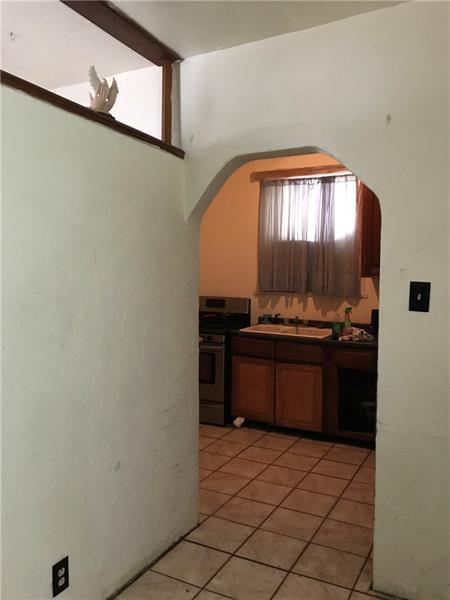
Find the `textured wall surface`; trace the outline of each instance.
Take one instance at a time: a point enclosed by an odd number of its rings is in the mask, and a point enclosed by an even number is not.
[[[38,599],[51,597],[51,565],[68,554],[70,562],[70,586],[63,597],[88,600],[105,598],[151,561],[197,522],[197,333],[196,228],[185,222],[181,201],[182,161],[164,152],[4,87],[2,91],[2,157],[3,265],[2,534],[3,583],[2,599]]]
[[[447,162],[448,118],[448,5],[444,3],[409,3],[305,31],[189,59],[181,65],[183,144],[188,153],[186,214],[197,221],[231,172],[247,160],[272,153],[294,154],[296,149],[307,152],[316,147],[331,154],[355,172],[379,197],[383,215],[380,296],[380,338],[375,547],[375,584],[378,589],[416,600],[444,600],[447,596],[448,550],[448,490],[447,401],[448,347],[445,333],[448,315],[447,264],[448,218]],[[431,281],[431,308],[429,313],[408,313],[409,280]]]
[[[383,210],[375,569],[375,587],[414,600],[444,600],[447,596],[447,341],[443,331],[448,312],[447,283],[447,4],[411,3],[310,30],[190,59],[181,64],[181,112],[186,162],[8,89],[2,91],[3,330],[2,469],[3,498],[3,598],[49,598],[51,564],[67,554],[71,557],[71,583],[66,598],[99,599],[112,592],[195,524],[197,507],[197,251],[199,218],[227,177],[239,165],[262,154],[322,149],[346,164],[377,193]],[[409,280],[432,281],[430,314],[407,312]]]

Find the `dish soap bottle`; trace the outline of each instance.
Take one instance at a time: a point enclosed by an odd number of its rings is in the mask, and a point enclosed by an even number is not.
[[[342,334],[342,324],[341,320],[340,315],[339,313],[336,313],[334,321],[332,325],[332,339],[338,340]]]
[[[348,306],[345,310],[345,314],[343,327],[343,331],[344,335],[348,335],[351,334],[352,330],[351,317],[352,307]]]

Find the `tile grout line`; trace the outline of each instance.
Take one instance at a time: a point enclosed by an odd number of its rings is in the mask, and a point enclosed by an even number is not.
[[[212,441],[224,440],[227,436],[233,432],[240,431],[253,431],[261,433],[260,437],[251,442],[251,445],[255,445],[258,441],[264,437],[272,437],[278,439],[293,440],[290,447],[294,444],[300,442],[307,445],[321,445],[325,448],[327,452],[333,448],[347,452],[359,452],[368,454],[372,454],[376,451],[371,448],[363,446],[358,446],[335,441],[330,441],[318,439],[314,439],[306,437],[302,437],[303,434],[293,435],[281,435],[274,431],[269,431],[253,427],[244,427],[241,429],[231,427],[222,429],[226,432],[217,437],[211,436],[199,429],[199,435],[208,438]],[[241,442],[232,442],[235,443],[243,443]],[[266,446],[258,446],[263,448]]]
[[[227,500],[212,513],[208,515],[199,525],[206,521],[209,517],[213,516],[232,523],[244,525],[251,527],[256,527],[239,521],[234,521],[233,519],[221,516],[216,516],[216,513],[222,509],[231,499],[236,498],[258,503],[271,507],[280,508],[293,512],[330,520],[337,523],[342,523],[363,529],[374,530],[374,528],[369,526],[340,519],[334,518],[329,516],[330,512],[323,515],[285,506],[282,505],[289,497],[292,492],[298,490],[320,495],[324,495],[328,498],[335,500],[330,510],[334,509],[337,502],[342,500],[356,504],[360,504],[366,506],[374,506],[373,504],[352,500],[338,496],[334,496],[311,491],[300,488],[290,488],[291,492],[277,504],[251,498],[238,495],[244,489],[256,480],[252,479],[240,489],[232,495],[227,494],[206,488],[200,488],[204,490],[231,496]],[[294,539],[301,539],[287,534],[281,534]],[[272,514],[271,512],[262,522],[262,525]],[[264,483],[270,483],[263,480],[255,479]]]
[[[230,553],[229,558],[219,567],[202,587],[200,591],[194,597],[194,599],[200,594],[202,590],[207,590],[207,587],[215,577],[231,560],[235,556],[235,552],[239,550],[242,546],[256,530],[255,526],[252,533],[237,547],[233,553]],[[203,522],[206,522],[210,517],[214,516],[217,512],[219,510],[229,502],[233,498],[237,495],[241,488],[234,494],[230,495],[227,501],[210,514],[208,516]],[[231,457],[224,463],[204,479],[206,479],[216,472],[220,472],[219,469],[221,468],[233,460],[233,459],[238,457],[240,453],[239,454]],[[243,452],[253,445],[254,441],[249,444],[245,446],[247,447],[240,452]],[[257,475],[256,477],[250,479],[246,485],[247,485],[256,479]],[[218,439],[223,439],[229,432],[227,432],[223,437]],[[264,434],[260,437],[262,437],[266,434]],[[276,508],[274,506],[274,511]],[[220,518],[219,516],[215,518]]]
[[[354,591],[358,592],[360,591],[355,588],[358,584],[358,582],[364,570],[366,565],[370,559],[370,554],[372,550],[373,545],[372,543],[371,549],[368,556],[365,560],[360,570],[357,578],[352,589],[352,595]],[[365,592],[361,592],[359,593],[363,593]]]
[[[311,575],[305,575],[292,571],[292,567],[288,569],[278,566],[260,561],[244,556],[236,554],[247,542],[251,537],[259,528],[256,528],[254,532],[247,537],[232,553],[222,550],[219,551],[230,555],[229,559],[222,565],[219,570],[223,568],[232,558],[237,558],[245,560],[254,564],[259,565],[280,571],[288,575],[291,573],[303,577],[331,585],[349,591],[358,591],[351,587],[340,584],[328,582]],[[191,540],[186,540],[190,543],[217,551],[218,549],[212,546]],[[293,567],[310,544],[311,543],[307,542],[305,547],[294,561]],[[363,559],[363,568],[367,561],[363,556],[353,554],[351,555]],[[202,589],[206,589],[206,587],[217,574],[217,571],[208,581]],[[298,538],[289,538],[298,540],[306,542],[306,540],[301,540]],[[280,585],[281,586],[285,578],[284,578]],[[213,592],[216,593],[221,594],[221,592]],[[192,586],[196,584],[188,584]],[[274,592],[275,594],[279,588]],[[358,579],[360,574],[358,573]],[[167,576],[174,578],[173,576]],[[359,593],[365,593],[364,591]]]
[[[250,480],[233,494],[228,494],[225,492],[221,492],[217,490],[208,490],[208,488],[200,488],[219,493],[231,496],[226,501],[208,516],[209,517],[214,515],[226,505],[232,498],[236,497],[255,502],[259,502],[268,506],[274,506],[273,504],[259,500],[255,500],[251,498],[247,498],[239,495],[242,490],[256,480],[259,481],[263,481],[266,483],[272,483],[257,478],[269,467],[272,466],[279,466],[272,464],[277,460],[282,457],[284,453],[289,452],[289,447],[283,453],[272,461],[272,463],[259,463],[257,464],[265,464],[266,468],[258,474],[252,478],[242,477]],[[298,489],[302,490],[303,489],[298,487],[306,477],[308,474],[315,474],[322,475],[319,473],[313,473],[312,469],[324,458],[310,457],[308,458],[317,458],[316,463],[307,472],[299,469],[294,469],[291,467],[280,467],[297,471],[305,474],[295,488],[291,488],[290,492],[281,500],[279,504],[275,505],[275,508],[283,508],[286,510],[292,510],[295,512],[299,512],[313,516],[324,518],[329,518],[329,514],[336,504],[335,502],[330,510],[325,516],[298,510],[285,507],[281,505],[291,494],[294,490]],[[331,498],[336,498],[336,501],[343,500],[369,506],[374,506],[374,504],[345,498],[342,497],[345,492],[353,481],[354,478],[362,467],[357,465],[352,465],[350,466],[358,467],[351,479],[337,478],[342,481],[346,481],[347,485],[343,489],[339,496],[333,496],[330,494],[322,494]],[[206,481],[210,477],[216,472],[223,473],[236,477],[241,477],[237,475],[230,474],[220,470],[235,458],[239,458],[239,455],[236,455],[215,470],[202,481]],[[358,524],[331,518],[331,520],[367,529],[373,529],[373,528]],[[308,492],[321,494],[321,493],[310,490],[303,490]],[[270,513],[261,524],[267,520],[272,513]],[[233,522],[240,523],[237,521],[233,521],[230,519],[224,519]],[[284,484],[273,484],[282,486]],[[253,446],[252,444],[246,448]],[[287,488],[291,486],[283,486]],[[322,476],[327,477],[327,474]]]
[[[193,598],[193,600],[199,596],[203,590],[206,590],[208,585],[214,578],[230,561],[233,555],[231,553],[226,561],[221,565],[203,585],[198,592]],[[221,506],[219,506],[216,510],[209,514],[205,520],[198,524],[198,526],[207,521],[223,506],[228,503],[228,501],[236,495],[232,494]],[[224,466],[233,460],[237,455],[231,457],[219,467],[213,470],[204,480],[208,479],[212,475],[217,472]],[[215,439],[215,441],[223,440],[223,438],[231,431],[227,431],[224,435],[219,438]],[[253,444],[248,444],[250,445],[246,445],[246,449]],[[194,543],[188,540],[186,540],[190,543]],[[199,480],[199,487],[201,482]],[[182,539],[185,540],[186,536]],[[208,444],[207,447],[212,444]],[[217,551],[217,548],[213,549]],[[204,488],[199,488],[200,489],[206,489]]]
[[[270,531],[272,530],[261,529],[261,526],[257,526],[255,527],[231,520],[225,517],[213,515],[208,515],[208,518],[204,520],[201,524],[205,522],[211,517],[221,520],[226,521],[229,523],[237,525],[242,525],[251,528],[255,529],[248,537],[246,541],[254,534],[257,529],[260,529],[265,532],[270,533],[275,533],[293,540],[301,541],[309,544],[308,540],[290,535],[286,533],[281,533]],[[359,558],[366,560],[366,555],[353,552],[346,550],[340,550],[323,544],[318,542],[314,541],[314,545],[346,553]],[[186,541],[207,547],[216,550],[223,552],[229,553],[228,551],[222,550],[216,547],[210,546],[208,544],[192,540],[187,540],[187,537]],[[321,517],[317,515],[313,515],[310,513],[306,513],[299,511],[291,511],[294,512],[300,512],[301,514],[305,514],[309,516],[315,516],[323,520],[327,519],[332,520],[337,523],[343,523],[349,525],[354,525],[351,523],[337,521],[328,517]],[[278,505],[274,508],[280,508]],[[361,526],[356,525],[357,528]],[[337,497],[336,500],[340,500]],[[290,508],[285,510],[291,510]],[[179,541],[181,541],[185,538],[183,538]],[[265,562],[260,564],[266,564]],[[264,523],[262,521],[261,525]],[[364,529],[369,529],[368,527]],[[259,562],[258,560],[254,562]],[[272,564],[268,566],[273,566]],[[278,568],[277,566],[273,568]]]
[[[312,465],[308,471],[301,471],[297,469],[290,467],[284,467],[281,465],[274,465],[275,461],[280,459],[287,453],[289,453],[290,448],[299,441],[304,439],[307,440],[307,438],[302,438],[299,436],[297,440],[295,440],[283,451],[269,463],[260,463],[252,459],[247,459],[243,458],[240,460],[250,460],[251,462],[255,462],[266,465],[265,469],[252,478],[248,478],[249,480],[244,486],[231,495],[226,502],[210,514],[208,516],[203,522],[206,522],[211,516],[215,516],[215,518],[223,518],[215,515],[218,511],[235,497],[240,497],[238,495],[240,491],[258,478],[268,467],[273,466],[279,466],[283,468],[290,469],[304,473],[305,473],[301,480],[296,487],[292,488],[289,493],[279,504],[274,506],[272,511],[268,514],[258,526],[254,527],[254,531],[235,549],[233,553],[230,554],[230,557],[214,574],[203,587],[202,589],[206,589],[206,587],[217,574],[220,570],[224,568],[227,563],[232,559],[241,548],[250,538],[258,530],[267,531],[260,528],[269,518],[274,512],[278,508],[280,508],[282,503],[294,490],[299,489],[298,486],[312,471],[318,463],[322,460],[330,460],[330,458],[327,459],[326,457],[331,450],[336,447],[336,443],[332,443],[321,457],[314,457],[310,456],[308,457],[316,459],[315,463]],[[273,568],[277,568],[282,571],[287,573],[271,597],[272,600],[290,573],[292,573],[292,569],[306,550],[311,544],[313,539],[319,530],[322,526],[325,520],[329,518],[330,513],[332,512],[336,505],[339,500],[343,499],[342,496],[356,477],[361,468],[372,468],[370,467],[364,467],[364,463],[367,459],[370,454],[370,450],[369,450],[363,462],[356,466],[354,463],[345,463],[337,460],[333,462],[340,462],[344,464],[348,464],[357,468],[355,472],[349,480],[339,477],[336,478],[347,481],[346,486],[342,490],[338,497],[336,497],[329,495],[329,497],[335,498],[335,502],[332,505],[328,511],[325,516],[317,515],[311,515],[322,518],[320,523],[315,530],[309,541],[305,540],[306,544],[296,559],[293,563],[291,568],[287,570],[276,567],[272,565],[267,565],[258,561],[254,561],[251,559],[245,559],[252,562]],[[240,458],[240,454],[249,449],[247,448],[253,447],[267,449],[271,449],[264,447],[254,445],[258,441],[271,433],[266,433],[263,434],[253,442],[246,446],[239,454],[235,455],[216,469],[212,470],[212,473],[207,476],[205,480],[215,473],[220,472],[225,473],[218,470],[222,468],[232,460],[235,458]],[[348,553],[365,559],[363,565],[356,579],[352,588],[347,588],[343,586],[336,586],[338,587],[342,587],[342,589],[350,590],[350,594],[354,591],[360,576],[365,566],[369,559],[373,544],[372,544],[367,556],[363,556],[352,553]],[[232,521],[226,518],[223,520],[228,520],[231,522],[249,526],[250,525]],[[303,514],[312,514],[301,511],[295,511],[295,508],[293,512],[300,512]],[[231,432],[227,432],[225,435],[217,439],[222,439]],[[341,522],[345,523],[347,522],[341,521],[334,519],[330,519],[336,522]],[[324,583],[329,583],[322,580],[317,579],[317,581],[321,581]],[[361,504],[371,505],[372,504],[359,502]],[[301,539],[299,538],[295,538],[292,536],[286,536],[288,537],[292,537],[292,539]],[[355,523],[346,523],[348,524],[355,526]],[[323,547],[330,548],[332,547],[324,546],[317,544]],[[259,502],[259,501],[250,499],[248,500]],[[268,503],[260,502],[263,504],[269,505]],[[365,529],[372,529],[374,528],[369,528],[365,527]],[[356,526],[363,527],[365,526],[357,525]],[[311,580],[316,578],[310,577]],[[319,472],[315,474],[321,475]],[[326,477],[330,475],[328,475],[322,475]],[[286,510],[293,510],[291,509],[285,509]],[[207,447],[211,444],[209,444],[205,447]],[[258,481],[264,481],[263,479]],[[284,487],[290,487],[289,485]],[[207,489],[206,487],[201,489]],[[317,491],[312,493],[318,493]],[[352,502],[358,502],[357,500]],[[239,558],[245,558],[244,556]],[[335,583],[330,585],[336,585]],[[197,595],[200,593],[199,591]]]
[[[327,460],[338,463],[350,465],[357,468],[358,471],[362,468],[366,468],[374,470],[373,467],[368,467],[364,465],[365,462],[369,456],[371,451],[367,449],[367,454],[362,462],[356,463],[343,460],[335,457],[327,458],[327,454],[336,447],[336,443],[327,448],[324,454],[319,457],[304,453],[292,452],[291,448],[298,442],[304,439],[300,438],[292,443],[289,447],[284,450],[262,446],[258,446],[257,442],[264,437],[270,436],[270,434],[264,434],[259,438],[249,444],[244,444],[241,442],[233,442],[223,439],[229,434],[227,433],[221,438],[211,438],[211,443],[201,448],[199,452],[204,451],[208,452],[206,449],[216,441],[226,441],[233,443],[245,445],[246,447],[236,454],[231,457],[234,458],[239,458],[241,453],[245,451],[250,447],[273,450],[281,452],[282,453],[270,463],[266,463],[255,459],[248,459],[244,458],[241,460],[248,460],[259,463],[259,464],[272,465],[274,461],[279,459],[286,453],[290,452],[298,456],[305,456],[311,458],[317,459],[317,463],[321,460]],[[211,452],[215,454],[228,457],[230,456],[219,452]],[[289,468],[302,471],[304,470],[293,467],[285,467],[278,465],[284,468]],[[333,475],[335,478],[347,480],[346,478],[335,475]],[[354,452],[354,450],[347,450],[350,452]],[[309,443],[305,441],[304,443]]]
[[[198,590],[192,598],[197,598],[211,581],[225,566],[234,557],[241,558],[253,563],[273,568],[286,573],[285,576],[271,597],[273,599],[286,579],[289,574],[293,572],[292,569],[309,546],[320,528],[321,528],[325,520],[329,518],[329,515],[343,495],[359,472],[361,468],[375,469],[364,464],[367,460],[371,452],[370,450],[362,463],[358,465],[351,463],[344,463],[358,467],[353,476],[348,480],[341,478],[337,478],[339,479],[347,481],[347,484],[337,497],[330,494],[322,494],[336,499],[325,516],[319,515],[315,515],[294,509],[288,509],[280,505],[291,495],[294,490],[299,489],[298,487],[303,480],[309,475],[317,464],[322,460],[326,459],[326,455],[330,452],[331,449],[337,446],[337,443],[331,442],[327,450],[321,457],[305,455],[311,458],[317,459],[310,469],[306,471],[280,465],[274,465],[274,462],[289,452],[293,445],[302,440],[306,442],[321,442],[321,440],[311,440],[308,438],[303,438],[299,436],[295,436],[294,441],[285,450],[273,449],[281,452],[279,456],[274,458],[270,463],[261,463],[252,459],[241,458],[241,460],[245,460],[259,464],[264,465],[264,469],[252,478],[244,477],[249,480],[244,486],[239,489],[226,500],[223,504],[210,514],[208,514],[204,520],[204,522],[213,516],[223,520],[243,525],[245,524],[233,521],[226,518],[216,516],[216,513],[234,497],[242,497],[237,495],[246,487],[255,481],[259,481],[267,483],[272,483],[257,478],[262,474],[271,466],[278,466],[283,469],[292,470],[303,473],[302,479],[293,487],[285,485],[283,487],[288,487],[290,491],[277,505],[273,505],[249,498],[248,500],[265,504],[269,506],[273,506],[273,510],[264,518],[259,525],[255,527],[246,525],[247,527],[251,527],[253,530],[235,549],[231,554],[223,550],[219,550],[224,554],[229,554],[229,557],[203,586],[198,586],[172,576],[162,574],[157,571],[154,572],[184,584],[191,585],[198,588]],[[313,534],[309,541],[304,540],[285,534],[280,534],[290,538],[306,542],[306,544],[292,565],[288,570],[251,559],[244,557],[238,557],[237,553],[258,530],[267,531],[260,528],[273,513],[278,508],[285,508],[285,510],[289,510],[322,518],[321,522]],[[261,439],[275,432],[267,431],[263,431],[260,437],[250,443],[242,444],[246,446],[236,455],[229,457],[227,461],[215,469],[211,469],[211,473],[204,478],[204,480],[214,473],[219,472],[239,477],[238,475],[230,474],[220,470],[235,458],[240,458],[240,454],[251,447],[266,449],[271,449],[264,446],[257,446],[256,443]],[[370,560],[370,555],[373,547],[373,543],[366,557],[350,552],[344,551],[350,554],[364,559],[364,563],[352,588],[351,589],[337,584],[331,584],[351,592],[358,591],[355,587],[356,586],[365,567]],[[212,441],[201,449],[199,446],[199,452],[204,450],[214,443],[215,441],[219,441],[235,430],[231,428],[226,430],[226,431],[220,438],[213,438],[200,432],[200,435],[207,437]],[[218,549],[194,541],[186,540],[191,543],[209,548],[217,551]],[[303,575],[304,577],[325,583],[329,583],[316,578]],[[191,531],[179,540],[175,546],[182,541],[185,541]],[[349,499],[348,500],[361,504],[374,505],[371,503],[367,503]],[[222,597],[233,600],[231,597],[219,593]],[[316,545],[327,548],[331,548],[331,547],[320,544]],[[333,477],[333,476],[316,473],[325,477]],[[145,570],[148,571],[153,570],[152,565]],[[305,490],[314,493],[323,493],[310,490]],[[249,428],[258,432],[263,430]],[[337,522],[341,522],[345,523],[347,522],[330,519]],[[215,452],[212,454],[218,454],[221,456],[226,456]],[[371,485],[364,482],[360,482],[366,485]],[[335,460],[335,462],[345,462],[343,461]],[[284,439],[292,439],[286,436]],[[365,527],[360,525],[356,525],[357,527]],[[154,564],[159,561],[159,557]],[[378,597],[375,595],[374,599]],[[352,522],[351,525],[355,526]]]
[[[358,583],[360,577],[364,569],[366,563],[369,557],[373,547],[373,539],[369,551],[357,576],[351,589],[351,591],[349,597],[350,599],[355,589],[355,587]],[[354,480],[354,479],[359,472],[362,467],[363,463],[362,464],[350,480],[346,487],[343,490],[340,497],[341,500],[342,496],[349,487],[350,485]],[[374,528],[372,528],[372,531],[374,531]]]
[[[271,597],[273,599],[286,579],[291,572],[292,574],[292,569],[310,545],[312,543],[315,536],[325,521],[325,520],[330,518],[329,516],[335,507],[338,502],[343,498],[343,494],[345,493],[364,464],[370,454],[370,451],[365,458],[363,462],[358,465],[352,465],[358,467],[355,472],[353,476],[349,479],[347,484],[342,490],[339,496],[338,496],[326,515],[322,519],[320,524],[303,549],[300,553],[293,565]],[[352,594],[364,569],[366,564],[369,560],[373,545],[372,543],[368,554],[365,558],[362,567],[355,580],[350,593]],[[318,460],[310,469],[307,474],[310,474],[316,465],[322,460],[327,460],[327,456],[332,449],[336,447],[336,444],[334,444],[328,448],[328,449]],[[306,477],[306,474],[299,483],[294,489],[299,489],[298,486]],[[265,521],[264,520],[258,528],[262,526]],[[342,521],[338,521],[335,519],[330,519],[339,522],[344,522]],[[291,446],[284,452],[287,452]],[[355,524],[348,523],[348,524],[355,525]],[[369,466],[364,468],[370,468]],[[353,464],[351,463],[345,463],[348,464]]]
[[[253,532],[238,546],[230,556],[228,560],[221,566],[207,582],[202,589],[207,589],[207,586],[218,573],[221,570],[230,562],[232,558],[236,556],[236,552],[240,550],[240,549],[247,541],[260,527],[270,516],[279,506],[274,506],[272,511],[267,515],[267,517],[263,519],[259,525],[253,528]],[[256,478],[270,466],[271,466],[273,462],[282,456],[288,450],[285,450],[277,457],[272,460],[269,464],[263,463],[267,465],[263,471],[254,477],[250,479],[250,481],[245,485],[249,485],[252,482],[256,480]],[[239,490],[234,494],[220,507],[211,513],[208,517],[204,522],[208,520],[212,516],[214,516],[217,512],[219,510],[229,502],[232,498],[237,497],[237,493],[241,490]],[[219,467],[220,469],[232,460],[231,458],[230,461],[228,461]],[[252,442],[246,449],[253,446],[255,442]],[[295,441],[287,448],[290,448],[297,441]],[[238,455],[232,458],[237,458],[240,456]],[[219,470],[217,468],[213,473]],[[261,562],[256,564],[262,564]],[[219,516],[215,518],[220,518]],[[244,452],[244,450],[241,451]],[[257,438],[260,439],[262,438]],[[244,460],[246,459],[241,459]],[[258,461],[253,461],[256,462]],[[229,521],[232,522],[234,521]]]
[[[243,560],[248,560],[253,563],[261,565],[280,570],[279,568],[272,565],[267,565],[263,563],[246,558],[237,556],[236,554],[249,539],[253,536],[256,531],[260,530],[261,526],[273,513],[280,505],[275,505],[270,513],[263,520],[260,524],[254,527],[247,524],[247,526],[252,527],[253,529],[252,533],[246,538],[242,541],[242,543],[230,554],[230,558],[223,564],[219,570],[215,572],[213,576],[210,579],[205,585],[203,589],[207,590],[207,586],[218,573],[221,570],[230,562],[233,557],[240,558]],[[281,453],[278,457],[274,458],[272,462],[268,464],[264,463],[258,463],[261,464],[266,464],[266,468],[254,477],[250,479],[250,481],[245,485],[248,485],[257,479],[258,476],[265,471],[268,467],[272,465],[274,461],[281,457],[286,452],[287,452],[290,447],[299,440],[295,440],[286,450],[281,452]],[[218,510],[219,510],[233,498],[238,497],[237,494],[242,490],[239,490],[234,494],[220,507],[209,516],[205,521],[216,514]],[[254,443],[259,440],[255,440],[255,442],[253,442],[246,448],[254,446]],[[239,524],[246,525],[242,523],[238,523],[230,520],[228,521]],[[230,462],[229,461],[223,465],[218,468],[221,468]],[[237,458],[240,456],[238,455],[232,458]],[[291,488],[291,493],[295,488]],[[298,538],[291,538],[294,539],[300,539]],[[285,577],[281,580],[284,581]],[[221,518],[220,516],[215,518]],[[307,472],[304,476],[306,477]],[[256,460],[252,462],[257,462]],[[305,541],[304,539],[300,541]],[[285,575],[287,576],[289,572]],[[217,470],[213,472],[217,472]],[[299,555],[301,555],[301,551]],[[298,560],[298,556],[296,560]],[[244,450],[241,451],[244,452]],[[260,439],[262,438],[257,438]],[[246,459],[241,459],[244,460]],[[288,487],[290,486],[285,486]]]
[[[327,516],[324,516],[312,535],[309,541],[305,540],[302,540],[307,542],[305,546],[299,554],[296,559],[293,563],[291,569],[287,571],[281,582],[272,595],[271,598],[274,598],[280,588],[281,587],[288,576],[291,571],[292,573],[292,567],[297,563],[299,559],[305,551],[318,531],[322,525],[326,517]],[[242,546],[258,529],[261,530],[261,527],[269,518],[281,504],[284,500],[282,500],[267,516],[255,529],[253,533],[237,548],[233,554],[234,556],[236,553]],[[323,457],[309,457],[317,459],[312,465],[310,469],[306,471],[301,481],[306,478],[306,477],[312,470],[322,459],[334,446],[335,445],[331,445],[328,449],[322,456]],[[271,463],[270,462],[268,466],[272,466],[275,460],[277,460],[281,458],[284,454],[288,453],[289,449],[297,442],[295,441],[287,448],[277,457],[273,459]],[[327,514],[328,516],[333,509],[339,499],[340,498],[336,498],[335,501],[330,508],[330,509]],[[258,477],[258,475],[257,475],[246,485],[248,485]],[[347,489],[348,485],[342,490],[342,493]],[[233,495],[234,498],[237,495],[240,490]],[[288,497],[296,487],[285,497]],[[255,440],[251,446],[254,446],[255,442],[259,440]],[[231,498],[225,503],[226,505],[231,499]],[[356,476],[357,471],[358,473],[359,468],[355,473]],[[264,472],[263,470],[259,475]],[[225,563],[222,568],[224,567],[226,563]],[[260,564],[265,564],[263,563],[257,563]],[[221,506],[219,509],[216,510],[220,510]],[[298,438],[301,439],[303,438]],[[299,512],[301,511],[296,511]],[[304,513],[307,514],[309,513]]]
[[[260,464],[265,464],[266,468],[258,474],[252,478],[245,478],[250,480],[243,486],[233,494],[231,494],[227,501],[210,514],[209,513],[208,518],[214,515],[234,497],[242,497],[238,495],[240,491],[249,485],[254,481],[257,480],[260,475],[264,473],[267,468],[271,466],[277,466],[279,465],[274,465],[274,461],[278,460],[285,454],[289,452],[289,450],[296,441],[292,444],[277,457],[273,459],[271,463],[257,463]],[[305,474],[297,485],[293,488],[291,488],[291,492],[276,506],[276,508],[281,507],[282,502],[284,502],[289,495],[296,489],[302,489],[298,487],[303,480],[310,474],[316,474],[321,475],[326,477],[329,475],[323,475],[319,473],[312,473],[312,469],[314,469],[321,460],[325,459],[326,454],[336,445],[333,444],[322,457],[308,457],[317,459],[315,463],[311,467],[308,471],[297,469],[292,469],[292,467],[279,467],[283,468],[295,470],[295,471],[305,473]],[[347,484],[337,498],[337,500],[347,500],[351,502],[355,502],[373,507],[373,503],[366,503],[354,500],[343,498],[342,497],[345,492],[353,481],[356,476],[361,468],[363,468],[363,463],[360,465],[356,465],[352,464],[352,466],[357,467],[357,469],[353,476],[349,479],[334,477],[347,482]],[[215,470],[202,481],[206,481],[210,476],[216,472],[224,472],[220,470],[235,458],[239,458],[239,454],[232,457]],[[349,523],[345,521],[340,521],[337,519],[332,519],[333,521],[342,522],[347,524],[361,527],[365,527],[367,529],[374,529],[353,523]],[[243,450],[240,452],[243,452],[250,447],[254,446],[255,442],[264,437],[264,433],[262,436],[253,442]],[[260,503],[273,506],[272,504],[262,501],[245,498],[243,498],[251,501],[260,502]],[[336,501],[330,510],[324,518],[320,515],[312,515],[314,516],[318,516],[323,518],[323,520],[328,517],[329,514],[336,504]],[[263,520],[262,524],[268,519],[271,513]],[[218,493],[224,493],[225,495],[229,495],[224,492],[219,492],[216,490],[209,490],[211,491],[215,491]],[[298,510],[295,512],[302,512],[305,514],[313,514]],[[313,493],[321,493],[310,490],[304,490],[306,491],[310,491]],[[325,494],[323,495],[329,496],[335,498],[335,496]],[[289,509],[282,507],[288,510],[296,510],[294,509]],[[231,519],[224,519],[231,521]],[[257,460],[252,462],[258,462]],[[351,464],[350,462],[345,464]],[[263,479],[258,481],[264,481]],[[271,483],[270,481],[265,483]],[[290,487],[289,485],[284,487]],[[200,488],[203,489],[208,489],[206,488]],[[240,477],[235,475],[233,476]]]
[[[286,580],[290,573],[293,573],[292,568],[296,565],[307,549],[313,542],[314,538],[325,521],[329,516],[332,511],[335,507],[337,503],[348,488],[350,484],[359,471],[361,467],[359,467],[343,489],[340,495],[332,505],[320,524],[293,564],[290,570],[286,575],[283,580],[275,591],[270,600],[273,600],[283,584]],[[360,572],[356,578],[353,586],[350,590],[349,598],[353,594],[354,588],[358,581],[363,569],[367,559],[366,559]],[[319,460],[324,459],[328,453],[332,449],[330,448]],[[369,553],[371,552],[372,544]],[[323,580],[318,580],[324,583]]]
[[[248,485],[257,479],[257,477],[265,471],[270,466],[276,466],[272,464],[275,462],[273,461],[277,460],[283,456],[289,449],[296,442],[294,441],[289,448],[284,451],[281,451],[281,454],[277,457],[276,457],[269,463],[257,463],[260,464],[265,464],[266,466],[264,470],[253,478],[250,478],[250,481],[245,485]],[[238,491],[231,495],[231,496],[226,502],[213,512],[210,516],[214,515],[234,497],[238,497],[237,494],[242,490],[238,490]],[[261,523],[257,528],[259,528],[261,524],[265,522],[278,506],[274,506],[274,508]],[[231,459],[219,467],[219,469],[229,463],[232,459]],[[301,471],[305,473],[304,478],[303,476],[303,480],[309,472],[310,471]],[[247,451],[248,447],[254,446],[254,442],[252,442],[246,449]],[[232,458],[239,458],[239,455],[237,455]],[[316,465],[318,461],[316,461],[312,468]],[[217,468],[214,472],[218,471],[218,469]],[[259,502],[255,500],[251,501],[257,502]],[[257,461],[252,461],[255,462],[259,462]],[[245,460],[247,459],[243,459],[241,460]],[[207,479],[210,475],[208,475]],[[269,483],[271,482],[267,482],[265,483]],[[244,452],[244,450],[241,451]],[[285,486],[288,487],[290,486]]]
[[[336,498],[335,502],[332,505],[327,513],[323,518],[321,522],[310,538],[305,546],[300,553],[296,560],[293,564],[291,568],[275,591],[270,600],[273,600],[280,589],[289,576],[289,574],[293,573],[292,568],[295,566],[311,544],[314,538],[331,512],[334,508],[344,492],[348,488],[348,483],[342,491],[340,496]],[[319,461],[328,454],[329,450],[319,459]]]
[[[225,565],[229,563],[231,559],[234,555],[230,554],[228,558],[213,574],[206,582],[203,586],[199,586],[200,588],[193,598],[193,600],[200,595],[200,593],[204,590],[206,590],[206,588],[215,576],[225,567]],[[230,459],[228,460],[217,468],[212,470],[212,473],[205,478],[206,480],[211,475],[220,471],[218,470],[230,462],[235,458],[236,458],[236,455],[228,458]],[[202,523],[205,522],[217,512],[217,511],[236,495],[237,494],[234,494],[229,497],[224,504],[219,507],[214,511],[210,514],[207,517]],[[212,438],[216,441],[223,439],[229,433],[234,430],[232,429],[219,438]],[[245,450],[253,445],[253,442],[245,446]],[[181,539],[187,541],[190,543],[195,543],[188,540],[186,540],[186,536],[185,536]],[[212,444],[209,444],[205,447],[207,447]],[[197,526],[201,525],[200,522]],[[216,550],[217,551],[216,547],[214,550]],[[199,448],[199,452],[201,451]],[[251,479],[248,483],[250,483]],[[245,539],[243,543],[245,543]],[[240,451],[243,452],[244,450]],[[200,485],[200,480],[199,483]]]

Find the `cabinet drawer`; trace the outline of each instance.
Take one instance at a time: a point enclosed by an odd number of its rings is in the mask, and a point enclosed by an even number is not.
[[[333,365],[339,368],[362,370],[376,370],[377,366],[377,355],[376,351],[362,350],[341,349],[339,350],[334,350],[332,354],[332,361]]]
[[[282,360],[293,361],[305,363],[317,363],[321,364],[323,361],[323,350],[321,346],[316,345],[299,343],[280,342],[277,343],[276,354],[277,359]]]
[[[234,354],[264,358],[274,358],[274,342],[258,339],[251,339],[243,337],[233,337],[232,344],[232,350]]]

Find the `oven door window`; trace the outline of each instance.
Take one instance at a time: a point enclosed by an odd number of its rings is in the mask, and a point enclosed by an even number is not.
[[[212,385],[215,383],[216,373],[216,354],[200,351],[199,362],[199,382],[202,384]]]

